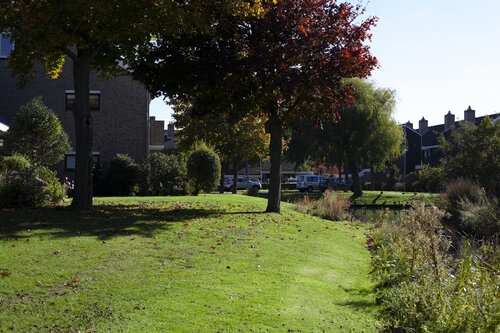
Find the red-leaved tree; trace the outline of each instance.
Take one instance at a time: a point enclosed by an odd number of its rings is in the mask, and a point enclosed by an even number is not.
[[[181,32],[176,38],[162,36],[143,53],[135,67],[137,78],[146,83],[151,90],[176,98],[180,96],[191,101],[193,108],[193,115],[220,110],[222,105],[229,105],[240,114],[260,112],[268,119],[266,129],[270,135],[270,150],[271,170],[267,212],[280,212],[282,143],[283,131],[294,123],[300,123],[301,119],[313,120],[319,123],[338,120],[338,109],[353,102],[350,91],[341,85],[341,79],[349,77],[367,77],[377,65],[375,57],[371,55],[367,43],[370,39],[369,30],[376,24],[376,17],[362,18],[363,10],[362,6],[328,0],[268,0],[262,2],[262,11],[257,15],[243,17],[221,16],[208,33]]]

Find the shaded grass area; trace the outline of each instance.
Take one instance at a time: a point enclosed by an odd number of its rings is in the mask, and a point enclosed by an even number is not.
[[[9,210],[0,210],[0,331],[42,332],[363,332],[375,331],[377,309],[369,275],[370,256],[365,246],[365,228],[359,225],[330,222],[295,212],[284,202],[281,214],[264,214],[265,201],[261,198],[238,195],[213,194],[196,197],[137,198],[105,198],[95,200],[96,210],[91,213],[79,213],[56,208]]]

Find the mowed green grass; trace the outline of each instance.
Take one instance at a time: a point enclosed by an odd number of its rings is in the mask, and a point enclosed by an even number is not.
[[[327,221],[294,212],[288,204],[283,203],[281,215],[262,213],[266,205],[265,199],[242,195],[213,194],[194,197],[116,198],[95,198],[95,212],[79,213],[57,208],[1,210],[0,218],[0,331],[29,332],[376,332],[376,305],[369,273],[370,256],[365,246],[365,226],[349,223]]]

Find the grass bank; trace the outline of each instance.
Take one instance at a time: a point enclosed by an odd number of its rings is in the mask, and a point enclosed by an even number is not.
[[[295,212],[284,202],[281,214],[264,214],[265,199],[240,195],[213,194],[196,197],[129,198],[96,198],[94,212],[83,214],[56,208],[11,210],[0,210],[0,331],[33,332],[327,332],[376,332],[376,305],[369,273],[371,256],[365,247],[365,226],[327,221]]]

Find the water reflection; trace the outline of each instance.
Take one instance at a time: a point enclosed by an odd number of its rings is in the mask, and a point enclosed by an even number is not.
[[[376,207],[378,208],[372,207],[363,207],[359,207],[351,208],[350,211],[351,215],[355,217],[353,218],[365,223],[370,223],[375,222],[379,220],[384,216],[389,219],[394,220],[399,219],[400,215],[406,211],[406,208],[400,208]]]

